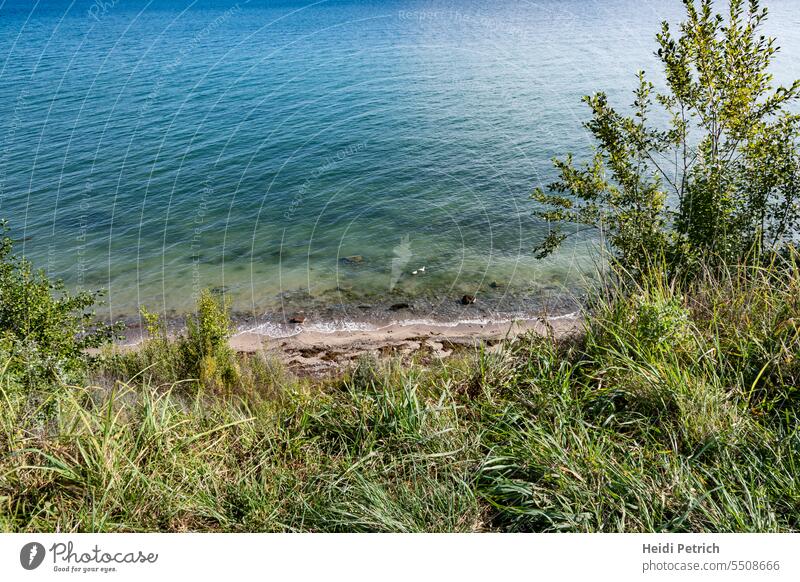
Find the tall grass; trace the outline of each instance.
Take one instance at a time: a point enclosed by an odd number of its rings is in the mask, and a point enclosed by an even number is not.
[[[796,531],[800,522],[800,495],[796,475],[800,453],[798,428],[797,361],[800,351],[797,329],[799,272],[795,263],[743,269],[707,276],[684,293],[656,271],[641,283],[619,282],[594,304],[581,346],[567,354],[545,341],[531,358],[528,346],[518,358],[523,377],[535,379],[525,393],[513,393],[491,408],[494,421],[482,439],[489,447],[482,469],[481,493],[496,509],[496,522],[505,529],[527,531]]]
[[[475,466],[476,436],[460,423],[460,408],[445,390],[435,394],[410,378],[396,387],[362,379],[365,372],[358,372],[327,389],[289,381],[281,392],[248,398],[209,396],[200,391],[191,396],[179,385],[165,389],[145,384],[118,384],[111,390],[67,386],[57,397],[57,412],[47,420],[21,396],[2,409],[2,467],[0,474],[0,523],[5,531],[466,531],[478,528],[482,513],[470,480]]]
[[[795,262],[708,273],[691,287],[675,285],[656,272],[642,282],[618,281],[596,296],[585,316],[583,335],[574,338],[528,337],[508,342],[500,353],[481,350],[432,364],[364,359],[340,378],[321,380],[299,379],[266,355],[240,356],[212,347],[200,354],[201,367],[181,368],[179,343],[158,335],[135,354],[107,359],[106,369],[87,385],[51,387],[34,393],[21,388],[0,357],[0,527],[7,531],[794,531],[800,528],[798,393],[800,345],[800,274]],[[202,370],[221,369],[210,358],[234,358],[235,381],[214,374],[201,379]]]

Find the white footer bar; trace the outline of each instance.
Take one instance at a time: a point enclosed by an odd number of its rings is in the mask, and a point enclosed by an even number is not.
[[[399,535],[315,534],[0,534],[0,580],[193,580],[340,580],[349,582],[388,579],[455,581],[558,580],[722,580],[800,580],[800,537],[795,534],[543,534]]]

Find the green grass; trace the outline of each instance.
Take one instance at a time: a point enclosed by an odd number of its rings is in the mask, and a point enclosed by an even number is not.
[[[0,528],[6,531],[588,531],[795,531],[800,529],[800,434],[798,430],[800,359],[800,274],[794,264],[709,274],[682,292],[657,274],[638,285],[618,282],[606,288],[588,307],[583,336],[561,340],[528,337],[509,342],[499,354],[482,349],[433,364],[364,360],[342,377],[323,381],[298,378],[264,355],[237,357],[234,380],[202,382],[178,377],[179,349],[169,346],[106,359],[105,367],[83,386],[50,386],[33,391],[23,388],[0,361]],[[205,355],[204,370],[215,368]]]

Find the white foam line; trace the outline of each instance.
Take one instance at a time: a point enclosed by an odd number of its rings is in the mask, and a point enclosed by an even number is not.
[[[558,316],[547,317],[548,321],[552,320],[571,319],[576,318],[580,315],[580,311],[576,311]]]

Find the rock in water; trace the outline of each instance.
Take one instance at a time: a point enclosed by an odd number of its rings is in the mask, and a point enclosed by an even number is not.
[[[340,260],[340,262],[346,265],[358,265],[364,263],[365,261],[364,257],[360,255],[351,255],[353,256],[343,257]]]
[[[472,295],[467,294],[462,297],[461,302],[463,305],[467,305],[474,304],[476,301],[476,297]]]

